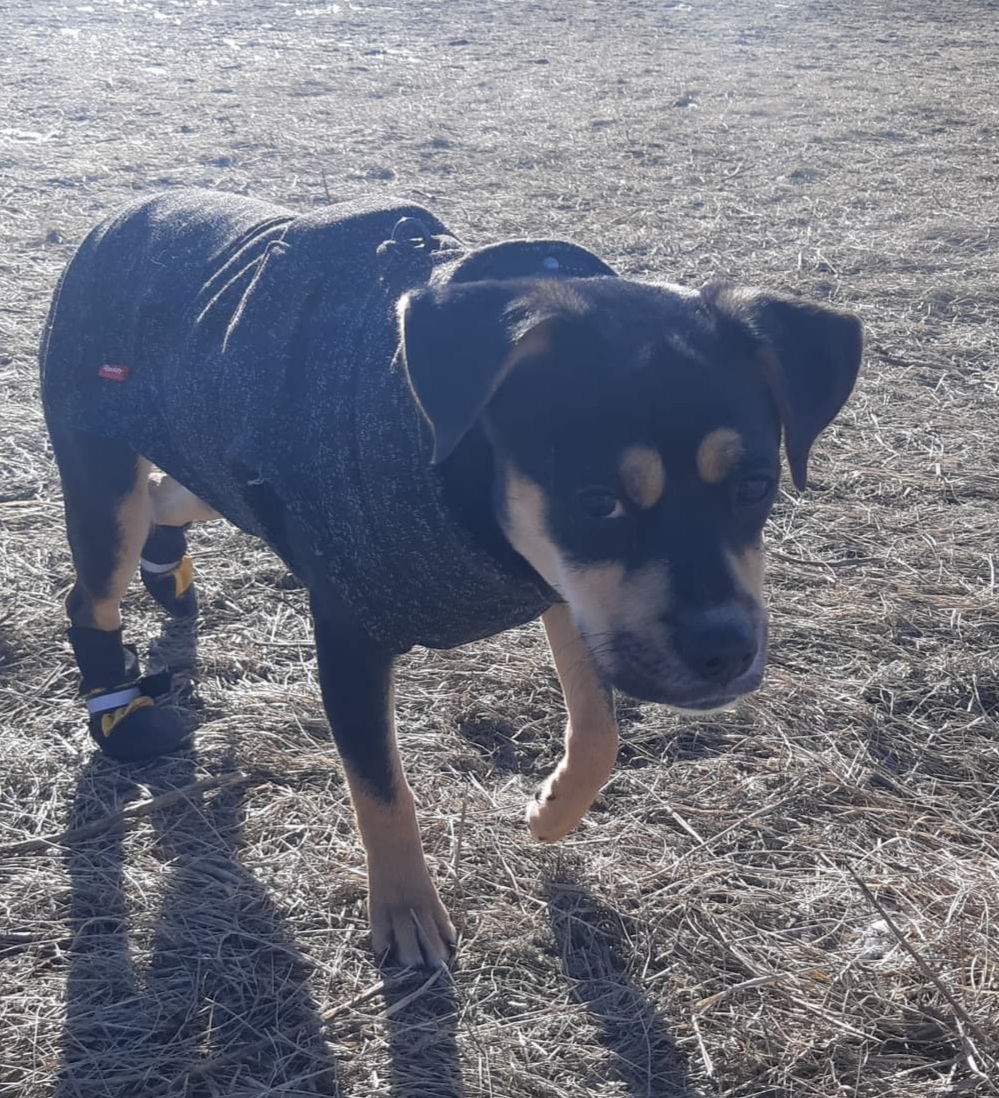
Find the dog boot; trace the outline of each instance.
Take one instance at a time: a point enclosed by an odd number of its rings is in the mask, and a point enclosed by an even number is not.
[[[141,579],[146,589],[156,602],[172,616],[179,618],[189,618],[197,615],[198,605],[197,595],[193,580],[193,568],[186,544],[186,527],[157,525],[152,530],[143,547],[140,568]]]
[[[189,737],[175,709],[155,707],[154,698],[166,692],[170,682],[169,671],[140,678],[138,659],[134,647],[122,644],[121,629],[112,632],[83,627],[71,627],[68,632],[82,677],[80,692],[84,695],[88,713],[88,726],[91,736],[104,753],[121,762],[136,762],[151,759],[178,750]]]

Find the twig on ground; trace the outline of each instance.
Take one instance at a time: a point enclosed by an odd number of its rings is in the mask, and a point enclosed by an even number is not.
[[[119,812],[90,824],[54,835],[26,840],[0,847],[0,858],[46,850],[53,847],[64,847],[99,835],[133,820],[150,814],[185,798],[203,792],[241,783],[261,784],[267,779],[254,777],[238,771],[224,776],[207,778],[167,792],[147,800],[130,805]]]
[[[855,871],[849,863],[844,863],[846,869],[870,904],[874,907],[898,942],[918,966],[923,975],[937,990],[953,1011],[957,1019],[967,1032],[973,1035],[979,1044],[977,1048],[965,1032],[959,1034],[966,1047],[967,1062],[970,1069],[996,1089],[994,1082],[974,1060],[991,1061],[994,1070],[999,1065],[989,1050],[990,1040],[929,964],[911,943],[884,906],[865,882]]]

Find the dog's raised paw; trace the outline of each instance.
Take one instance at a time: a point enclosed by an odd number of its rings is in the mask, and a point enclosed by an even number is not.
[[[557,775],[553,775],[537,789],[526,810],[526,819],[532,838],[542,842],[555,842],[565,837],[575,828],[589,807],[589,799],[571,795],[573,790],[558,789]]]
[[[543,842],[555,842],[570,830],[572,825],[564,831],[559,828],[557,818],[559,811],[556,803],[557,799],[550,780],[538,788],[528,803],[526,811],[526,820],[532,836],[535,840]]]
[[[175,564],[166,571],[153,571],[157,566],[144,564],[140,569],[140,576],[147,591],[160,606],[175,618],[191,618],[196,616],[198,611],[198,602],[196,588],[193,579],[193,569],[190,556],[186,554]]]

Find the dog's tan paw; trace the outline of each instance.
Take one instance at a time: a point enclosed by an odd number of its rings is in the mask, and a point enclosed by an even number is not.
[[[406,968],[437,968],[447,965],[453,955],[456,942],[455,929],[428,875],[424,881],[391,881],[372,886],[369,895],[369,912],[372,934],[372,945],[376,954]]]
[[[565,788],[568,783],[560,782],[558,772],[543,783],[527,806],[526,817],[531,834],[536,840],[544,842],[555,842],[565,837],[576,827],[590,806],[590,798],[573,795],[573,790]]]

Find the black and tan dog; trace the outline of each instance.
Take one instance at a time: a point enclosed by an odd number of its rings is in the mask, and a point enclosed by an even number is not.
[[[563,759],[527,811],[537,838],[559,839],[576,825],[609,775],[618,747],[611,688],[692,711],[722,707],[759,686],[767,656],[761,532],[777,491],[781,435],[795,483],[804,486],[809,449],[851,392],[861,359],[861,328],[856,318],[819,306],[720,284],[697,291],[625,280],[589,251],[563,242],[509,242],[469,252],[428,211],[409,205],[339,205],[302,218],[251,199],[178,191],[131,207],[94,229],[66,270],[53,305],[41,358],[46,416],[64,486],[67,525],[77,576],[67,607],[93,737],[114,758],[133,761],[172,750],[183,738],[176,712],[153,702],[164,684],[141,678],[134,650],[122,644],[119,604],[137,566],[152,596],[175,614],[197,609],[184,533],[187,523],[221,515],[268,542],[309,588],[324,703],[344,763],[367,856],[373,943],[406,964],[446,959],[454,933],[425,866],[413,800],[396,750],[392,706],[393,658],[413,645],[454,646],[542,616],[570,716]],[[153,463],[168,475],[150,483]]]

